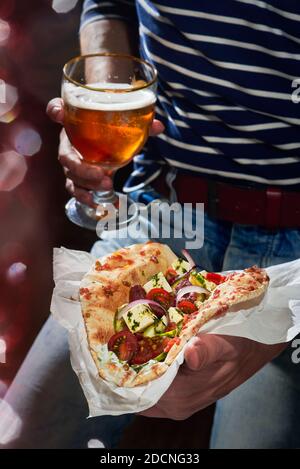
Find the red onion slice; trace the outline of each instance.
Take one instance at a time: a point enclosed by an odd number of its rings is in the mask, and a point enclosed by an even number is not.
[[[186,249],[184,249],[181,251],[184,256],[190,265],[191,270],[196,264],[193,259],[189,253]]]
[[[184,296],[189,293],[199,293],[197,294],[204,293],[206,294],[210,292],[206,289],[202,287],[198,286],[188,286],[183,288],[177,293],[176,302],[176,306],[182,298]]]
[[[121,319],[128,311],[134,307],[139,304],[149,305],[151,308],[151,304],[155,310],[155,312],[156,316],[160,317],[159,315],[160,311],[162,316],[167,313],[166,312],[162,306],[159,303],[152,300],[144,299],[140,299],[129,303],[129,304],[123,307],[118,313],[118,319]]]

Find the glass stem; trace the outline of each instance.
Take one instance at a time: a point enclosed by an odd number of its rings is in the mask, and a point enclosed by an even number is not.
[[[112,185],[113,183],[112,189],[104,191],[93,191],[93,199],[96,205],[107,203],[113,203],[113,204],[117,201],[118,197],[114,190],[114,174],[116,173],[110,173],[109,175],[112,180]]]

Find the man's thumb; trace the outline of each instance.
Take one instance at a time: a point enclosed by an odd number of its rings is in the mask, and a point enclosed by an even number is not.
[[[215,363],[215,362],[223,360],[230,359],[232,354],[232,348],[230,344],[224,337],[216,335],[210,334],[203,334],[196,337],[190,341],[186,348],[185,355],[185,362],[188,367],[192,370],[200,370]]]
[[[49,117],[55,122],[59,123],[63,123],[64,112],[63,105],[63,100],[60,98],[54,98],[48,103],[46,111]]]
[[[165,129],[165,127],[162,122],[156,119],[154,119],[151,126],[149,134],[151,136],[156,136],[162,133]]]

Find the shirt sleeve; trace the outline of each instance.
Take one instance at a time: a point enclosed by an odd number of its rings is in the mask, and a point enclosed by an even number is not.
[[[135,0],[113,0],[109,1],[101,0],[84,0],[80,26],[80,30],[85,26],[90,23],[103,19],[118,19],[131,22],[137,22],[137,17],[136,13]]]

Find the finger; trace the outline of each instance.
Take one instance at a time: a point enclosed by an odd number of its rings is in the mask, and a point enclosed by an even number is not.
[[[159,407],[156,405],[154,405],[154,406],[148,409],[137,414],[142,416],[154,418],[166,418],[165,412]]]
[[[185,361],[188,368],[192,370],[200,370],[212,365],[219,361],[233,360],[238,353],[238,340],[232,342],[227,337],[210,334],[203,334],[196,337],[187,345],[185,353]]]
[[[97,205],[93,202],[93,198],[91,193],[86,190],[76,186],[73,182],[72,180],[68,179],[66,181],[66,188],[71,195],[76,198],[79,202],[89,206],[96,209]]]
[[[110,179],[104,173],[103,169],[98,166],[86,163],[81,158],[79,154],[72,146],[63,139],[61,142],[59,150],[59,160],[63,167],[70,171],[75,177],[86,180],[92,181],[98,184],[106,176],[105,184],[108,184],[107,180]]]
[[[79,187],[87,190],[100,191],[107,191],[111,190],[113,186],[112,179],[107,176],[104,176],[100,181],[98,180],[91,180],[83,178],[81,178],[73,174],[68,168],[64,167],[64,171],[66,178],[72,180],[76,186],[80,186]]]
[[[49,102],[47,106],[46,111],[49,117],[55,122],[59,123],[63,123],[64,113],[63,104],[63,100],[60,98],[54,98]]]
[[[151,126],[149,134],[151,136],[156,136],[163,132],[165,129],[165,127],[162,122],[156,119],[154,119]]]

